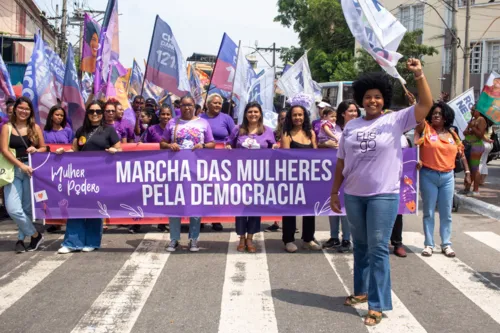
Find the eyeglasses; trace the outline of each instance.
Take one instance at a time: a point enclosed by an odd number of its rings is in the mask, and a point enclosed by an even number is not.
[[[181,104],[181,107],[186,108],[192,108],[195,106],[192,104]]]
[[[103,110],[99,109],[89,109],[87,112],[88,115],[92,115],[94,114],[101,115],[103,114]]]

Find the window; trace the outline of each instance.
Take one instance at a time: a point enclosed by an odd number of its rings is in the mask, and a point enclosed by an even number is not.
[[[480,43],[473,48],[471,47],[473,47],[475,43],[470,45],[471,49],[470,68],[470,74],[480,74],[481,72],[482,66],[482,43]]]
[[[495,42],[493,43],[489,43],[488,48],[488,72],[496,71],[498,72],[499,71],[500,59],[500,42]]]
[[[401,23],[405,26],[408,31],[412,31],[420,29],[423,29],[424,23],[424,7],[423,3],[418,5],[415,5],[403,7],[400,7],[399,14],[399,19]]]
[[[452,52],[451,51],[451,47],[446,47],[445,50],[444,57],[445,55],[444,63],[443,74],[450,74],[451,72],[451,56]]]
[[[465,7],[467,5],[466,0],[458,0],[458,6],[461,7]],[[475,4],[475,0],[469,0],[471,5],[474,5]]]

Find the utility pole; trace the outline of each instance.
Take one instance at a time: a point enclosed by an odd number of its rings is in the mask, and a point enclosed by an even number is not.
[[[452,99],[456,96],[457,92],[457,63],[458,65],[457,56],[457,48],[458,50],[457,40],[455,37],[457,33],[456,18],[457,14],[456,5],[456,0],[451,0],[452,22],[452,29],[454,36],[452,36],[451,49],[451,59],[450,63],[451,75],[451,84],[450,99]]]
[[[463,91],[465,91],[470,88],[469,87],[470,71],[469,65],[470,51],[469,33],[470,11],[470,1],[472,0],[463,0],[466,1],[466,18],[465,35],[464,44],[465,48],[464,52],[463,85]]]
[[[63,61],[65,61],[66,55],[66,39],[67,19],[67,0],[63,0],[62,3],[62,10],[61,31],[61,39],[60,52],[60,56]]]

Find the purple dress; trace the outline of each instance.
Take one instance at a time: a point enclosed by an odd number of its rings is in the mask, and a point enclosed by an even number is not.
[[[48,131],[44,130],[43,135],[45,143],[52,144],[71,144],[74,138],[74,134],[71,128],[70,127],[66,127],[58,131],[53,131],[55,130]]]

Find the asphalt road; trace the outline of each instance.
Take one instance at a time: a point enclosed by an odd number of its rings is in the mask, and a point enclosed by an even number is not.
[[[233,225],[227,225],[223,232],[213,232],[208,225],[201,234],[199,254],[186,251],[186,233],[182,234],[182,249],[170,254],[163,250],[169,236],[151,227],[144,228],[144,233],[130,235],[123,229],[111,228],[104,236],[102,249],[94,253],[55,254],[63,238],[63,233],[46,235],[45,248],[41,251],[16,255],[13,251],[16,238],[15,226],[9,221],[0,222],[0,333],[114,332],[225,332],[229,333],[244,332],[429,332],[444,333],[469,332],[500,333],[500,222],[462,211],[454,215],[452,240],[457,259],[449,259],[438,253],[431,258],[420,257],[423,236],[421,217],[404,217],[404,242],[409,253],[407,259],[391,256],[394,311],[386,312],[381,324],[373,328],[365,328],[361,316],[366,310],[362,307],[356,309],[343,306],[342,302],[352,289],[352,255],[332,251],[314,252],[302,250],[294,254],[284,253],[280,232],[259,234],[259,254],[240,254],[235,251],[237,241]],[[329,237],[329,227],[326,218],[318,218],[316,238],[324,241]]]

